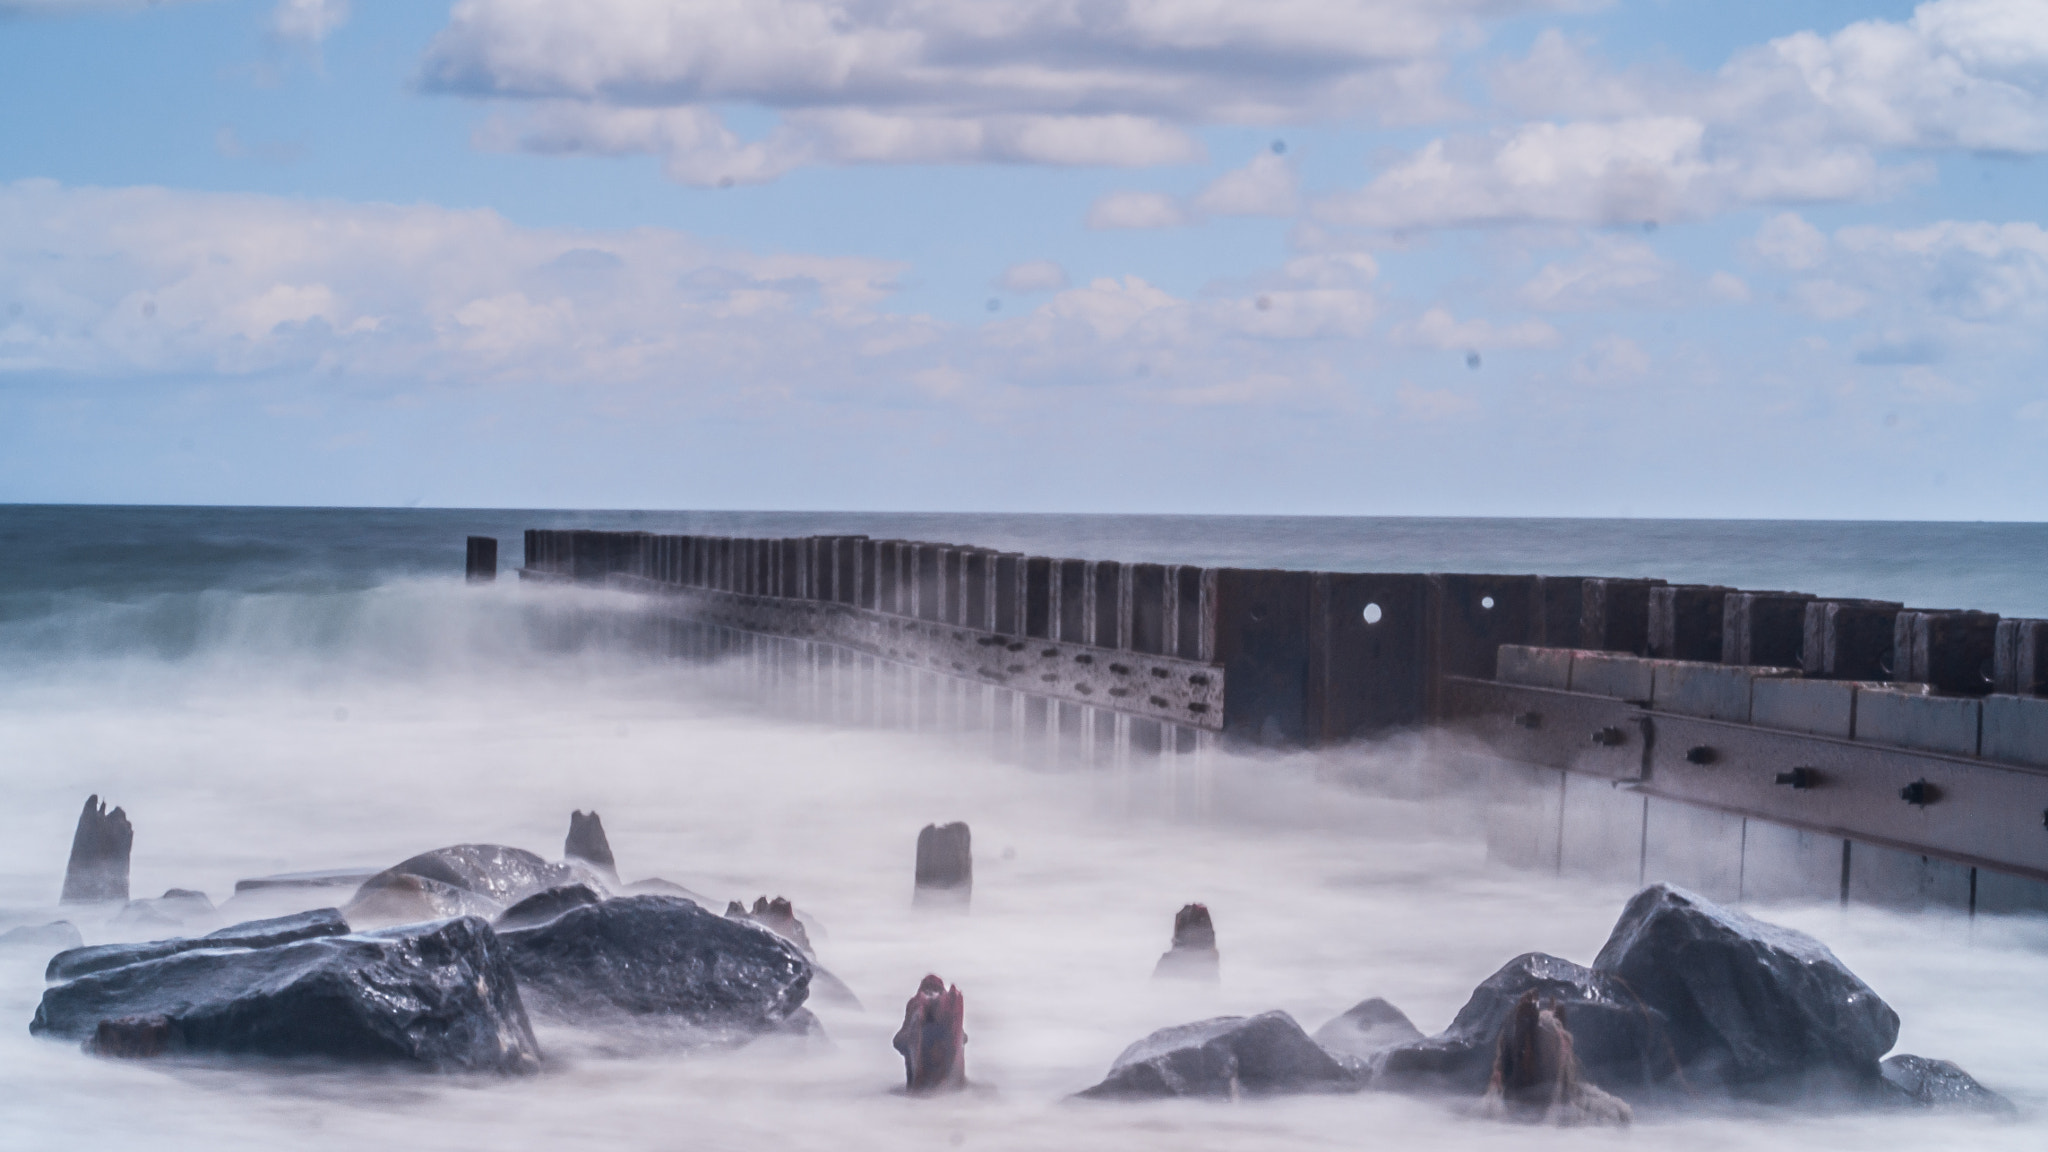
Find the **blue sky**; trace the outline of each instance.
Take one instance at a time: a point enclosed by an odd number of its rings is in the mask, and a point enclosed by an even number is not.
[[[1549,0],[419,0],[0,0],[0,501],[2038,519],[2048,476],[2048,229],[2048,0],[1950,0],[1890,4]]]

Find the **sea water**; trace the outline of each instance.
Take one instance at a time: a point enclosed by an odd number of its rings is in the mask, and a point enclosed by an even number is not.
[[[521,527],[584,526],[773,535],[826,531],[955,541],[1059,555],[1365,570],[1473,570],[1643,575],[2048,615],[2038,582],[2048,533],[2031,526],[280,510],[0,508],[0,926],[52,919],[73,821],[88,792],[123,806],[135,822],[134,894],[199,888],[234,917],[234,880],[279,871],[391,864],[420,850],[460,842],[504,842],[557,856],[570,808],[600,810],[626,879],[660,876],[720,900],[787,895],[812,922],[820,961],[856,991],[865,1010],[819,1005],[829,1045],[759,1044],[735,1051],[668,1053],[540,1028],[548,1069],[532,1078],[455,1077],[297,1062],[103,1060],[28,1034],[46,954],[0,951],[0,1146],[21,1148],[1244,1149],[1287,1147],[2039,1148],[2048,1134],[2047,932],[2038,922],[1789,905],[1750,910],[1819,936],[1901,1013],[1900,1050],[1954,1060],[2021,1105],[2020,1119],[1784,1112],[1646,1113],[1629,1133],[1538,1130],[1474,1121],[1446,1102],[1384,1095],[1119,1105],[1070,1102],[1133,1040],[1169,1023],[1282,1008],[1311,1029],[1369,995],[1390,998],[1428,1032],[1444,1027],[1474,985],[1513,955],[1535,949],[1589,962],[1629,891],[1489,866],[1475,796],[1441,745],[1412,737],[1316,755],[1091,770],[1014,763],[981,740],[792,722],[740,691],[731,669],[650,659],[576,624],[633,612],[632,597],[591,590],[460,582],[463,534],[499,535],[512,564]],[[906,1099],[890,1037],[923,974],[938,972],[967,995],[971,1092],[945,1100]],[[977,884],[966,916],[913,911],[909,877],[917,828],[957,818],[974,826]],[[1148,978],[1180,904],[1201,900],[1215,913],[1224,974],[1217,986],[1157,985]],[[139,933],[68,909],[94,942]]]

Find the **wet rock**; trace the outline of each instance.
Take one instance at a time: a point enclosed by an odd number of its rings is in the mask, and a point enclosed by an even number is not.
[[[442,1070],[518,1072],[537,1068],[539,1055],[505,951],[487,925],[473,917],[383,931],[308,939],[261,948],[202,948],[91,973],[47,990],[31,1024],[32,1033],[82,1040],[99,1035],[101,1022],[133,1017],[162,1018],[164,1050],[409,1063]]]
[[[212,918],[217,910],[203,892],[181,889],[170,889],[160,898],[130,901],[110,922],[110,926],[119,929],[154,929],[182,926],[195,920]]]
[[[173,1033],[171,1020],[164,1016],[139,1016],[102,1020],[98,1025],[93,1036],[86,1043],[86,1049],[96,1055],[114,1058],[150,1058],[166,1054],[172,1049]]]
[[[501,932],[513,929],[531,927],[551,921],[570,909],[602,902],[604,898],[584,883],[549,888],[516,902],[493,922],[494,929]]]
[[[1360,1085],[1359,1077],[1307,1035],[1287,1012],[1272,1011],[1251,1017],[1224,1017],[1162,1029],[1135,1043],[1118,1056],[1102,1082],[1078,1094],[1085,1098],[1236,1097],[1240,1096],[1355,1091]]]
[[[578,810],[572,813],[569,832],[565,840],[564,857],[571,860],[580,860],[615,882],[618,877],[614,857],[598,813],[593,810],[587,814]]]
[[[1481,1105],[1482,1116],[1560,1126],[1626,1126],[1632,1122],[1631,1106],[1586,1080],[1575,1056],[1573,1038],[1566,1024],[1564,1009],[1529,992],[1518,1001],[1498,1039],[1489,1083]]]
[[[1608,1086],[1642,1084],[1669,1072],[1661,1015],[1643,1006],[1625,985],[1611,976],[1544,953],[1530,953],[1514,958],[1477,987],[1444,1033],[1380,1050],[1372,1059],[1374,1087],[1402,1090],[1444,1091],[1461,1095],[1481,1094],[1490,1078],[1497,1039],[1523,996],[1532,993],[1570,1013],[1577,1057],[1589,1076]]]
[[[737,901],[729,901],[726,913],[728,917],[748,920],[763,927],[796,945],[807,957],[816,955],[803,925],[798,919],[791,902],[780,895],[772,900],[763,896],[757,898],[750,910]]]
[[[114,944],[72,948],[53,957],[45,972],[50,981],[69,980],[88,974],[202,949],[255,949],[273,947],[305,940],[344,935],[351,929],[338,910],[330,908],[234,925],[200,937],[183,938],[131,944]]]
[[[345,910],[351,922],[379,924],[405,923],[469,915],[492,919],[520,900],[548,888],[583,883],[600,892],[607,890],[603,880],[587,865],[574,861],[553,864],[530,852],[501,845],[463,844],[434,850],[413,857],[366,880]]]
[[[1337,1055],[1368,1061],[1380,1052],[1398,1045],[1422,1039],[1423,1035],[1403,1012],[1384,999],[1372,998],[1361,1002],[1319,1028],[1313,1037],[1319,1045]]]
[[[949,987],[937,975],[927,975],[906,1005],[904,1023],[891,1043],[905,1061],[906,1089],[912,1095],[927,1095],[960,1090],[966,1087],[965,1058],[964,997],[956,987]]]
[[[2012,1103],[2002,1095],[1984,1086],[1953,1062],[1900,1053],[1885,1059],[1880,1066],[1883,1079],[1900,1102],[1917,1107],[1971,1111],[2009,1115],[2016,1111]]]
[[[808,1027],[809,1013],[803,1008],[812,976],[811,966],[792,944],[750,922],[729,920],[685,899],[645,894],[571,908],[543,925],[506,931],[500,935],[528,1005],[536,1015],[579,1023],[606,1024],[637,1017],[681,1024],[719,1036],[738,1037]]]
[[[1719,906],[1682,889],[1659,883],[1633,897],[1595,961],[1594,969],[1622,986],[1663,1019],[1665,1043],[1691,1091],[1718,1089],[1743,1097],[1781,1099],[1834,1090],[1867,1091],[1880,1076],[1879,1061],[1895,1042],[1900,1024],[1896,1013],[1816,939]],[[1572,1006],[1575,1033],[1580,1016]]]
[[[342,868],[279,874],[238,880],[235,885],[236,894],[282,890],[315,890],[335,888],[357,889],[365,882],[378,874],[380,870],[375,868]]]
[[[1176,914],[1170,950],[1161,956],[1155,967],[1154,978],[1176,978],[1216,982],[1220,977],[1220,961],[1213,922],[1205,904],[1187,904]]]
[[[0,934],[0,949],[20,949],[25,951],[43,949],[58,951],[75,949],[83,945],[83,938],[78,929],[68,921],[57,921],[39,926],[19,926]]]
[[[956,822],[943,825],[928,825],[919,832],[916,855],[914,903],[920,906],[965,906],[971,897],[972,875],[971,833],[968,824]]]
[[[121,808],[108,809],[96,794],[88,797],[77,823],[61,896],[64,903],[128,900],[133,829]]]
[[[153,901],[129,901],[107,924],[122,934],[131,934],[139,931],[152,932],[168,932],[184,927],[184,919],[161,910]]]
[[[714,907],[714,903],[707,898],[683,886],[660,878],[656,877],[633,882],[622,887],[621,894],[667,895],[687,899],[706,908]]]

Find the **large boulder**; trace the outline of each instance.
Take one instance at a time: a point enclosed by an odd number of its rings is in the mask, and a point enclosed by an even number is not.
[[[1379,1050],[1372,1058],[1374,1087],[1477,1095],[1486,1088],[1494,1061],[1497,1041],[1517,1005],[1530,993],[1567,1013],[1579,1063],[1588,1077],[1606,1086],[1642,1084],[1660,1075],[1662,1019],[1654,1010],[1646,1009],[1625,985],[1611,976],[1544,953],[1530,953],[1514,958],[1478,986],[1444,1033]]]
[[[116,807],[110,811],[97,795],[88,796],[76,826],[61,895],[63,903],[85,903],[128,899],[133,829],[122,808]]]
[[[41,950],[61,951],[80,947],[84,941],[78,929],[68,921],[61,920],[39,925],[18,926],[0,933],[0,949]]]
[[[1663,1019],[1662,1039],[1692,1092],[1717,1089],[1743,1097],[1779,1099],[1838,1089],[1868,1091],[1880,1077],[1879,1061],[1897,1040],[1899,1016],[1815,938],[1720,907],[1683,889],[1661,884],[1643,890],[1630,901],[1592,967]],[[1580,1034],[1581,1016],[1575,1006],[1571,1012],[1573,1034]]]
[[[245,1054],[409,1063],[441,1070],[521,1072],[537,1069],[540,1056],[505,951],[486,923],[467,918],[382,931],[325,937],[255,948],[211,947],[189,950],[87,974],[47,990],[30,1026],[33,1033],[103,1043],[101,1023],[128,1050]]]
[[[102,945],[69,949],[54,956],[46,969],[46,978],[51,981],[68,980],[84,975],[200,949],[238,948],[243,949],[265,948],[310,939],[347,934],[351,927],[336,909],[329,908],[234,925],[200,937],[170,939],[143,943]]]
[[[679,897],[643,894],[572,907],[543,924],[501,932],[512,970],[516,973],[527,1003],[539,1017],[597,1025],[639,1019],[676,1023],[719,1036],[742,1037],[771,1031],[807,1029],[811,1016],[804,1007],[813,969],[796,946],[750,921],[729,919]]]
[[[470,915],[492,920],[518,901],[546,889],[581,883],[606,894],[609,887],[595,871],[581,861],[550,862],[531,852],[502,845],[462,844],[421,853],[367,879],[344,911],[354,923],[394,924]]]
[[[1319,1028],[1312,1038],[1322,1047],[1340,1056],[1368,1061],[1382,1051],[1406,1043],[1422,1039],[1423,1035],[1402,1011],[1384,999],[1372,998],[1361,1002]]]
[[[1162,1029],[1131,1045],[1116,1059],[1103,1081],[1078,1095],[1098,1099],[1182,1097],[1236,1098],[1240,1096],[1354,1091],[1361,1085],[1358,1077],[1306,1034],[1290,1015],[1279,1010],[1251,1017],[1224,1017]]]

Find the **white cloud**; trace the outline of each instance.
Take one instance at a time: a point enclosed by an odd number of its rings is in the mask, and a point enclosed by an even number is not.
[[[1189,218],[1175,199],[1164,194],[1126,191],[1107,194],[1092,205],[1087,217],[1087,226],[1092,229],[1153,229],[1179,227],[1189,222]]]
[[[1572,377],[1579,383],[1597,386],[1609,386],[1633,381],[1642,377],[1652,364],[1649,354],[1636,341],[1617,335],[1609,335],[1596,340],[1573,362]]]
[[[1827,254],[1828,240],[1824,233],[1795,213],[1782,213],[1765,220],[1750,242],[1750,246],[1758,255],[1782,268],[1790,270],[1805,270],[1817,266]]]
[[[1058,263],[1050,260],[1035,260],[1012,265],[996,281],[997,286],[1006,291],[1017,293],[1031,293],[1060,290],[1066,288],[1069,282],[1066,272]]]
[[[607,151],[627,139],[671,157],[671,171],[686,179],[716,164],[688,153],[724,127],[648,132],[644,120],[681,112],[718,121],[721,106],[748,105],[777,110],[782,122],[763,144],[779,161],[757,170],[771,173],[810,163],[1003,161],[1044,164],[1141,165],[1176,162],[1198,153],[1185,127],[1229,123],[1297,123],[1346,118],[1406,123],[1453,107],[1439,89],[1447,55],[1482,17],[1573,5],[1571,0],[1271,0],[1259,4],[1142,0],[1101,4],[1056,0],[863,0],[460,0],[427,54],[421,75],[429,90],[529,103],[542,125],[506,127],[496,138],[551,152]],[[577,107],[573,117],[548,107],[563,102]],[[722,171],[710,182],[746,176]]]
[[[1748,303],[1753,295],[1748,285],[1742,278],[1725,271],[1716,271],[1708,277],[1705,286],[1708,293],[1712,298],[1728,303],[1735,304]]]
[[[349,0],[279,0],[271,18],[272,31],[281,39],[312,44],[318,44],[346,23],[350,14]]]
[[[1561,335],[1548,324],[1534,320],[1505,325],[1497,325],[1482,319],[1459,321],[1446,309],[1439,307],[1428,310],[1416,320],[1397,326],[1391,334],[1397,342],[1449,351],[1473,351],[1500,348],[1517,348],[1526,349],[1554,347],[1561,342]]]
[[[1830,322],[1862,317],[1872,326],[1857,355],[1865,363],[1921,363],[1943,354],[1943,350],[2010,344],[2037,345],[2040,327],[2048,322],[2048,230],[2034,222],[1941,221],[1911,228],[1847,227],[1828,235],[1792,215],[1768,219],[1750,243],[1752,248],[1778,265],[1804,274],[1786,293],[1794,309],[1813,319]]]
[[[1280,155],[1268,152],[1260,154],[1244,167],[1226,173],[1211,183],[1193,199],[1195,211],[1210,215],[1268,216],[1291,216],[1299,209],[1299,199],[1296,175],[1292,166]]]
[[[1596,235],[1577,259],[1546,264],[1518,291],[1522,301],[1532,307],[1555,310],[1587,310],[1622,308],[1669,301],[1672,295],[1674,270],[1649,244],[1626,238]]]

